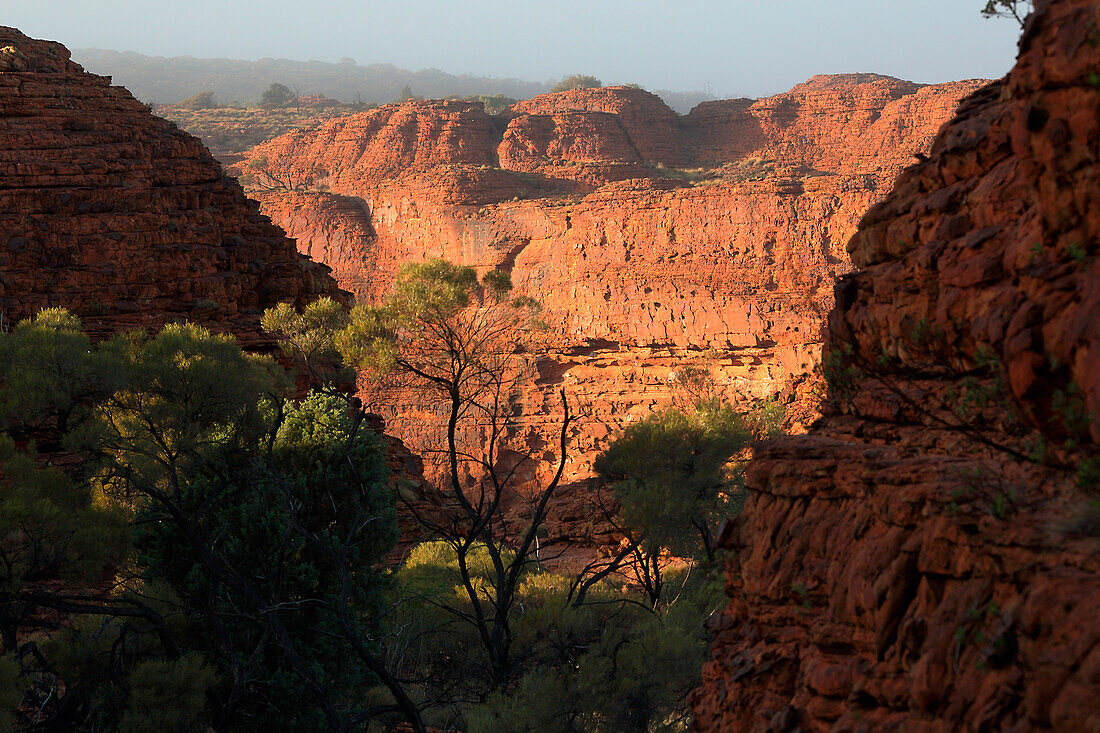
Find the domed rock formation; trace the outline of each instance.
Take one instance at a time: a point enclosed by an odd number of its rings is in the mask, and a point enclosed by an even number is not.
[[[1008,76],[969,97],[937,138],[930,158],[901,174],[891,195],[867,214],[848,247],[857,271],[840,279],[824,362],[830,395],[827,414],[806,436],[781,439],[760,447],[748,469],[749,500],[741,517],[724,533],[724,545],[737,551],[727,570],[728,609],[712,623],[716,645],[693,701],[699,731],[949,730],[1100,730],[1100,503],[1100,187],[1094,174],[1100,149],[1100,9],[1090,0],[1040,1],[1024,32],[1018,63]]]
[[[936,132],[960,99],[980,85],[972,80],[926,86],[874,74],[816,76],[785,93],[760,100],[726,100],[700,103],[684,120],[692,134],[696,162],[727,161],[747,157],[773,159],[787,165],[837,173],[872,173],[887,182],[907,164],[915,153],[926,153]]]
[[[189,320],[236,334],[246,348],[268,348],[273,345],[258,330],[261,310],[282,301],[302,303],[324,292],[345,299],[325,265],[307,260],[224,172],[198,140],[153,115],[123,88],[111,86],[108,78],[85,73],[61,44],[31,39],[12,28],[0,27],[0,137],[5,153],[0,158],[0,316],[9,323],[51,306],[65,306],[82,317],[89,332],[98,337],[137,327],[155,329],[168,320]]]

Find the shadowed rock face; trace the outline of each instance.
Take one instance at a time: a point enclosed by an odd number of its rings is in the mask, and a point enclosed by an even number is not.
[[[498,118],[487,115],[479,104],[455,100],[390,105],[281,136],[255,148],[241,170],[267,213],[297,239],[301,250],[331,265],[339,282],[365,301],[382,298],[402,263],[437,256],[472,265],[509,271],[518,289],[542,301],[551,336],[531,367],[537,386],[519,398],[517,440],[524,451],[552,443],[545,435],[557,418],[557,389],[564,387],[582,407],[567,479],[587,477],[591,458],[621,426],[668,402],[677,371],[688,365],[709,371],[728,398],[741,403],[777,392],[795,376],[812,370],[820,354],[820,326],[832,302],[831,281],[850,266],[843,245],[855,231],[859,215],[886,194],[892,175],[917,152],[926,152],[936,129],[949,118],[959,97],[979,86],[976,81],[924,87],[880,76],[818,77],[778,98],[713,103],[680,118],[649,92],[625,87],[569,91],[528,99]],[[413,445],[431,440],[434,406],[396,403],[363,394]],[[713,179],[694,187],[685,179]]]
[[[729,608],[713,622],[715,647],[693,700],[696,730],[788,730],[1100,730],[1100,538],[1086,534],[1079,520],[1099,491],[1095,472],[1074,471],[1096,454],[1100,433],[1100,191],[1095,172],[1100,142],[1100,7],[1086,0],[1042,1],[1025,29],[1017,65],[1006,78],[970,96],[936,139],[930,158],[901,174],[890,197],[869,211],[848,246],[856,271],[841,278],[829,322],[825,361],[830,393],[826,416],[804,436],[776,440],[758,449],[747,474],[752,497],[723,540],[736,554],[728,569]]]
[[[261,310],[283,300],[302,304],[322,293],[344,297],[326,266],[307,260],[223,171],[198,140],[153,115],[123,88],[110,86],[110,79],[85,73],[61,44],[30,39],[13,28],[0,27],[0,200],[0,312],[7,323],[31,315],[44,307],[65,306],[81,316],[95,338],[137,327],[155,329],[167,321],[185,319],[237,335],[246,348],[272,347],[258,329]]]

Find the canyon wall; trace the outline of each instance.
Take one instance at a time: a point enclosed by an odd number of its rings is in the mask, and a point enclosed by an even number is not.
[[[806,435],[778,439],[758,448],[746,474],[751,496],[740,518],[724,527],[722,543],[734,552],[727,568],[728,609],[710,623],[716,640],[701,689],[693,695],[696,731],[1100,731],[1100,491],[1100,185],[1095,172],[1100,149],[1100,7],[1087,0],[1040,1],[1023,34],[1018,63],[1007,77],[970,96],[936,138],[930,158],[902,173],[888,199],[870,210],[848,247],[856,272],[840,277],[823,361],[830,391],[825,416]]]
[[[153,330],[171,320],[188,320],[237,335],[246,348],[274,348],[258,328],[262,309],[286,300],[300,305],[324,293],[344,297],[326,266],[298,255],[293,242],[250,201],[197,139],[152,114],[123,88],[111,86],[110,79],[83,72],[62,45],[28,38],[15,29],[0,27],[0,202],[0,314],[6,325],[46,307],[63,306],[78,314],[95,338],[137,327]]]
[[[690,365],[710,372],[726,397],[742,405],[778,392],[796,376],[813,370],[820,353],[820,326],[831,304],[831,282],[850,267],[844,247],[863,211],[886,194],[892,173],[923,151],[961,96],[981,85],[976,80],[927,87],[878,76],[817,77],[774,99],[708,103],[682,118],[644,90],[622,87],[566,91],[521,102],[499,117],[487,115],[479,102],[431,101],[390,105],[289,133],[255,148],[237,171],[268,214],[297,240],[300,250],[331,266],[338,281],[365,301],[383,298],[401,263],[437,256],[478,267],[507,270],[520,291],[541,301],[551,336],[531,368],[537,388],[522,397],[516,440],[530,448],[541,445],[557,417],[556,391],[563,386],[580,406],[569,478],[587,477],[591,457],[625,424],[670,401],[678,370]],[[415,445],[432,441],[432,406],[395,403],[366,389],[363,396]]]

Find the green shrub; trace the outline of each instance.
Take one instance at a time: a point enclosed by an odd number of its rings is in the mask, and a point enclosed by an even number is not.
[[[558,92],[576,89],[598,88],[602,86],[602,82],[597,78],[593,76],[576,74],[565,77],[552,87],[551,92]]]

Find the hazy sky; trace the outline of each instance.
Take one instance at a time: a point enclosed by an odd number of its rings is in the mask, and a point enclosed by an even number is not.
[[[0,24],[14,25],[30,36],[61,41],[71,48],[98,47],[166,56],[183,55],[253,59],[265,57],[333,61],[349,56],[363,65],[382,61],[413,70],[434,67],[448,72],[545,80],[573,73],[594,74],[607,83],[637,82],[650,89],[708,90],[719,96],[758,96],[785,90],[815,73],[875,72],[920,82],[1002,76],[1013,63],[1018,28],[1013,21],[981,18],[979,0],[539,0],[207,0],[32,0],[4,5]]]

